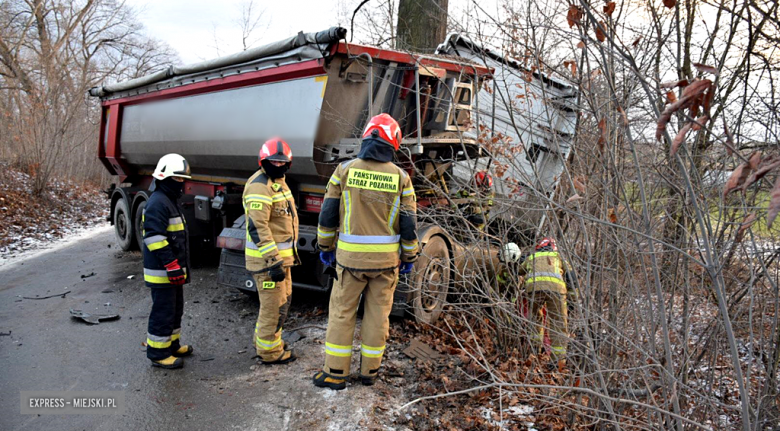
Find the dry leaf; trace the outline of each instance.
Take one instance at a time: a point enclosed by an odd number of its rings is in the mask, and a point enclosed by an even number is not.
[[[570,5],[570,7],[567,13],[567,23],[571,29],[574,25],[579,25],[582,17],[583,16],[582,11],[580,8],[574,5]]]
[[[775,156],[769,156],[761,162],[758,169],[749,176],[742,187],[743,191],[747,189],[749,186],[763,178],[766,174],[775,169],[780,167],[780,158],[776,158]]]
[[[756,220],[756,215],[755,213],[751,213],[744,219],[738,231],[738,236],[741,236]]]
[[[683,126],[673,140],[670,151],[670,158],[675,156],[675,155],[679,149],[680,145],[684,142],[686,137],[688,133],[692,127],[692,123],[688,123],[684,126]]]
[[[750,166],[746,163],[742,163],[736,168],[728,179],[724,187],[723,196],[727,196],[731,192],[739,188],[743,185],[750,174]]]
[[[642,36],[640,36],[632,43],[632,47],[636,47],[638,45],[642,38]]]
[[[603,31],[607,28],[603,21],[599,21],[599,22],[595,29],[596,39],[600,42],[604,42],[606,39],[606,35]]]
[[[730,157],[733,153],[734,144],[733,137],[731,133],[728,128],[726,121],[724,116],[723,125],[724,123],[724,130],[726,135],[727,151],[727,152]]]
[[[677,101],[677,99],[676,94],[672,91],[668,91],[666,94],[667,99],[668,103],[673,103]]]
[[[672,115],[678,110],[693,106],[693,105],[710,85],[711,81],[705,79],[695,81],[687,86],[683,91],[682,95],[678,101],[667,106],[661,115],[658,120],[656,134],[656,139],[660,142],[667,125],[670,120]],[[691,116],[696,116],[693,112]]]
[[[616,6],[615,2],[608,2],[603,8],[604,13],[608,15],[610,18],[615,10]]]
[[[719,70],[715,67],[699,63],[693,63],[694,67],[698,70],[703,73],[709,73],[715,76],[719,76]]]
[[[574,188],[580,193],[584,194],[586,190],[586,186],[585,186],[583,181],[581,181],[577,178],[573,178],[572,180]]]
[[[690,83],[687,79],[683,79],[678,81],[668,82],[660,84],[660,88],[664,89],[669,88],[684,87],[688,85]]]
[[[610,222],[614,224],[618,223],[617,222],[617,217],[614,208],[609,208],[608,213],[608,217]]]
[[[753,170],[757,169],[762,159],[760,151],[754,151],[749,158],[748,162],[751,170]]]
[[[580,40],[576,46],[576,47],[580,49],[585,48],[585,44],[584,41]]]
[[[676,4],[676,0],[663,0],[663,5],[670,9],[674,8]]]
[[[600,131],[602,134],[606,132],[606,118],[604,117],[602,118],[601,118],[598,124],[598,127]]]
[[[572,75],[576,75],[577,68],[576,61],[572,60],[568,60],[563,62],[564,67],[569,68],[571,69]]]
[[[772,191],[770,201],[768,208],[767,217],[767,227],[771,228],[772,224],[780,210],[780,175],[777,180]]]
[[[697,131],[702,129],[706,124],[710,118],[708,114],[703,116],[696,119],[692,126],[692,130]]]
[[[575,194],[568,198],[566,202],[566,203],[570,203],[575,201],[583,199],[579,194]]]

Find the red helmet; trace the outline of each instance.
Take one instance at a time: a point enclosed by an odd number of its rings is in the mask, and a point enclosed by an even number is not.
[[[277,161],[291,163],[292,161],[292,152],[289,146],[285,141],[278,137],[274,137],[266,141],[261,148],[258,161],[259,165],[262,160]]]
[[[541,239],[538,243],[535,248],[538,251],[546,248],[551,250],[553,251],[557,251],[557,247],[555,242],[553,238],[549,237],[546,237]]]
[[[399,124],[390,115],[383,113],[372,118],[367,125],[363,133],[362,138],[375,138],[389,145],[393,146],[395,150],[399,150],[401,138],[402,138]]]
[[[488,172],[484,171],[480,171],[475,174],[474,179],[477,187],[487,189],[493,188],[493,181],[492,177]]]

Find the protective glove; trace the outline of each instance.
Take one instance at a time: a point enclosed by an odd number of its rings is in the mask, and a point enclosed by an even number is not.
[[[280,262],[269,269],[269,275],[272,281],[279,282],[283,281],[286,277],[286,273],[283,268],[281,262]]]
[[[412,271],[414,263],[412,262],[402,262],[399,266],[399,274],[408,274]]]
[[[333,251],[320,251],[319,257],[321,261],[324,265],[329,267],[333,265],[335,261],[335,252]]]
[[[184,270],[180,266],[177,258],[171,262],[165,265],[166,270],[168,279],[170,284],[175,285],[181,285],[185,284],[186,280],[186,276]]]

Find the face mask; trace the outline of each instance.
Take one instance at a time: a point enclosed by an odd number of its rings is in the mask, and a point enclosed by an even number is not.
[[[158,182],[159,188],[165,193],[171,197],[178,199],[183,194],[184,182],[180,182],[175,180],[171,177],[170,177]]]
[[[261,164],[264,171],[271,179],[275,179],[282,178],[288,170],[290,166],[290,163],[286,163],[282,166],[275,166],[267,160],[262,160]]]

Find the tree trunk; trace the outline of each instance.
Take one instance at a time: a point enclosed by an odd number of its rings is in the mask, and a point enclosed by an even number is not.
[[[396,49],[428,53],[433,52],[436,48],[446,38],[448,11],[448,0],[400,0],[399,7],[397,29]]]

